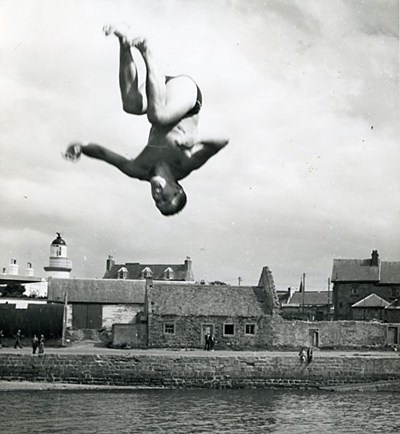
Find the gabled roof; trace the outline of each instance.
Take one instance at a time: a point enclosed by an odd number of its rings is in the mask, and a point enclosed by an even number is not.
[[[132,280],[142,279],[142,272],[145,268],[149,268],[152,273],[152,278],[155,280],[165,280],[164,273],[166,269],[171,268],[173,272],[173,276],[170,280],[185,280],[186,276],[186,269],[185,264],[151,264],[129,263],[125,264],[114,264],[109,271],[106,271],[103,278],[106,279],[117,279],[118,271],[123,267],[127,269],[128,275],[127,279],[134,279]]]
[[[386,306],[385,309],[391,309],[396,310],[400,309],[400,300],[399,298],[395,300],[391,303]]]
[[[383,308],[389,305],[389,302],[388,302],[374,293],[369,295],[363,299],[352,305],[352,308],[372,308],[383,307]]]
[[[327,291],[306,291],[304,292],[295,292],[289,301],[285,306],[298,306],[305,305],[310,306],[327,305],[332,302],[332,294]]]
[[[391,261],[380,261],[378,265],[371,265],[371,259],[334,259],[333,263],[332,278],[332,282],[376,282],[382,284],[400,284],[400,262]]]
[[[144,304],[145,298],[145,288],[146,282],[142,280],[108,279],[70,279],[50,278],[48,288],[48,301],[59,302],[63,302],[65,292],[67,296],[68,303],[84,303],[117,304]]]
[[[154,282],[153,287],[148,291],[149,306],[150,312],[157,315],[192,316],[221,316],[232,317],[236,316],[247,317],[257,317],[264,314],[264,301],[261,293],[263,289],[258,287],[237,286],[223,285],[178,285],[158,283]]]

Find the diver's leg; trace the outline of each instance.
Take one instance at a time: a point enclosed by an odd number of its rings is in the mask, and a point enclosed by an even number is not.
[[[120,49],[119,72],[119,83],[123,108],[127,113],[140,115],[146,113],[147,105],[147,101],[145,87],[145,83],[140,83],[138,70],[131,52],[131,42],[126,35],[120,30],[111,26],[105,26],[103,29],[107,36],[111,34],[115,35],[119,39]]]
[[[146,80],[147,108],[147,115],[150,122],[156,125],[165,125],[177,122],[193,108],[196,102],[197,96],[197,87],[193,80],[187,76],[180,76],[170,79],[166,85],[165,76],[161,71],[154,56],[154,51],[150,46],[146,39],[139,37],[132,40],[132,45],[138,49],[142,55],[146,66],[147,75]]]

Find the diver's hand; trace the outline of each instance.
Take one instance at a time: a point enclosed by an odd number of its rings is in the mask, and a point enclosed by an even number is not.
[[[70,161],[74,162],[78,161],[82,153],[82,147],[84,146],[82,142],[73,142],[68,145],[68,146],[65,152],[65,153],[62,154],[64,158]]]

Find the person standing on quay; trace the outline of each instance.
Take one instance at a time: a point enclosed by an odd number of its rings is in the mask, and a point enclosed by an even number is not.
[[[39,355],[44,354],[44,349],[45,339],[43,333],[40,337],[39,344]]]
[[[307,350],[307,363],[311,363],[313,359],[313,351],[311,347],[308,347]]]
[[[36,334],[34,334],[32,340],[32,354],[36,354],[36,351],[38,347],[39,341],[39,340]]]
[[[15,336],[15,341],[14,348],[16,349],[18,346],[21,350],[22,348],[21,341],[22,333],[21,335],[21,330],[18,330]]]

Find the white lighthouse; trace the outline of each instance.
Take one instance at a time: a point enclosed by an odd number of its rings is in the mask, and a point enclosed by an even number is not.
[[[72,262],[68,259],[67,252],[67,247],[66,242],[62,239],[61,235],[57,231],[57,238],[51,243],[50,250],[49,265],[44,267],[48,277],[63,278],[69,278],[72,267]]]

